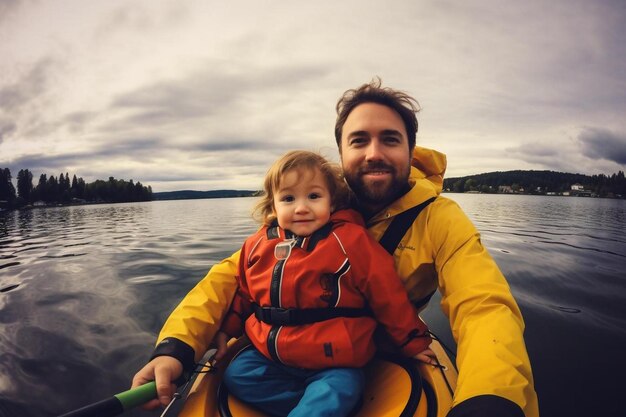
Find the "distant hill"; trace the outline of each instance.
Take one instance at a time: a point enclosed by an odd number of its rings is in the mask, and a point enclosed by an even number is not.
[[[583,189],[596,196],[621,197],[626,195],[626,182],[623,170],[609,176],[603,174],[590,176],[588,175],[567,173],[551,171],[519,170],[499,171],[460,177],[448,178],[444,179],[444,190],[455,192],[509,193],[540,194],[560,194],[572,191],[572,185],[578,185],[578,188]]]
[[[181,191],[161,192],[153,192],[153,200],[171,200],[194,199],[221,198],[246,197],[257,195],[258,191],[242,190],[220,190],[206,191],[182,190]]]
[[[550,171],[520,170],[500,171],[444,179],[444,190],[454,192],[510,193],[529,194],[560,194],[583,195],[579,192],[572,192],[572,185],[579,185],[578,190],[594,196],[623,198],[626,194],[626,183],[623,170],[609,176],[603,174],[590,176],[586,175]],[[167,192],[152,192],[153,200],[172,200],[195,199],[246,197],[258,195],[261,191],[255,190],[222,190],[204,191],[183,190]]]

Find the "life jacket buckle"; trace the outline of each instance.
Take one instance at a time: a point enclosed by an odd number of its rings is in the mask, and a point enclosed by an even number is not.
[[[285,325],[290,325],[293,321],[293,317],[294,309],[279,308],[275,307],[269,309],[270,322],[274,325],[284,326]]]

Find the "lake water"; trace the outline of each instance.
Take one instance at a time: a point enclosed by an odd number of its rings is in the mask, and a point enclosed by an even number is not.
[[[254,198],[194,200],[48,208],[0,214],[0,417],[54,416],[127,389],[133,375],[146,361],[161,325],[172,309],[213,264],[235,250],[256,227],[249,215]],[[526,341],[534,372],[542,416],[625,416],[626,408],[622,401],[626,368],[626,200],[531,196],[446,194],[461,205],[482,233],[483,241],[504,272],[526,320]],[[435,298],[425,314],[427,320],[448,342],[450,338]],[[134,410],[127,416],[155,416],[160,414]]]

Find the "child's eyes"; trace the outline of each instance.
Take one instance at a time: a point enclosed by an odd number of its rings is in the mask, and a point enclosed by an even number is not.
[[[295,196],[291,195],[285,195],[280,197],[279,201],[284,202],[290,203],[295,201]],[[307,198],[313,200],[315,200],[323,197],[321,193],[312,193],[308,194]]]

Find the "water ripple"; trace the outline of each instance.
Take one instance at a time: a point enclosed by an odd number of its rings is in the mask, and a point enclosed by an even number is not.
[[[8,292],[17,288],[21,284],[12,284],[14,285],[10,285],[3,288],[0,288],[0,292]]]
[[[18,262],[9,262],[11,263],[1,264],[0,265],[0,269],[8,268],[14,266],[20,265],[22,263]]]
[[[571,248],[578,249],[586,251],[590,251],[608,254],[624,258],[626,258],[626,255],[618,253],[604,249],[589,247],[578,246],[564,242],[560,242],[548,240],[541,240],[538,242],[550,245],[560,245],[567,246]]]

